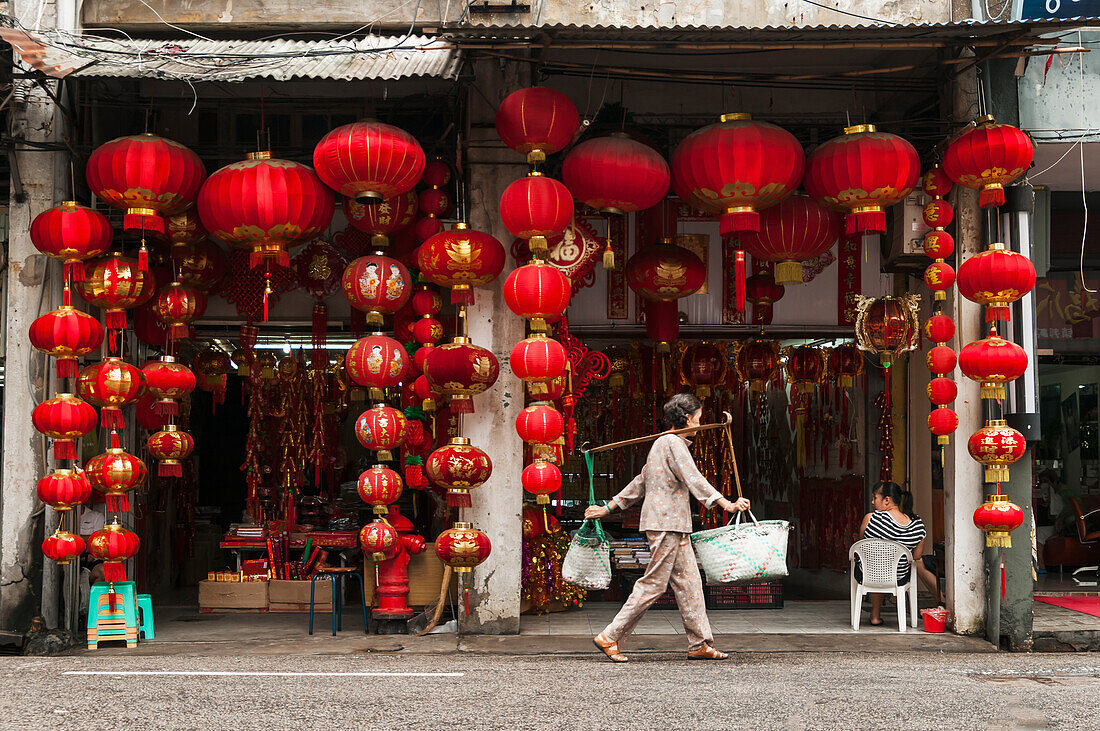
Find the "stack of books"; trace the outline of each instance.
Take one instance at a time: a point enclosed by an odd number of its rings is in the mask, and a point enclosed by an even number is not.
[[[235,538],[245,540],[262,540],[266,538],[268,534],[266,527],[261,524],[231,524],[227,538]]]
[[[616,568],[623,570],[643,570],[651,560],[652,555],[644,538],[640,537],[635,537],[613,540],[610,545],[612,561]]]

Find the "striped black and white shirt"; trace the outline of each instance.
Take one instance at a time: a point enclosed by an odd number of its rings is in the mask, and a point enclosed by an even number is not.
[[[920,517],[912,517],[907,525],[902,525],[887,511],[874,511],[871,515],[863,537],[888,540],[900,543],[911,551],[926,537],[927,531]],[[909,583],[910,569],[905,561],[898,568],[898,584],[903,585]]]

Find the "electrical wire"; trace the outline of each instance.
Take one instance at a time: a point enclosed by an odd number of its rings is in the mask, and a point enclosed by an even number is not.
[[[894,21],[863,15],[846,11],[810,0],[800,0],[817,7],[843,15],[871,21],[877,23],[892,26],[902,25]]]
[[[1095,294],[1097,290],[1089,288],[1085,279],[1084,268],[1084,260],[1086,240],[1088,225],[1088,209],[1085,185],[1085,164],[1083,143],[1078,142],[1080,161],[1080,177],[1082,204],[1084,211],[1079,266],[1082,291]],[[1079,53],[1079,87],[1081,107],[1081,124],[1087,124],[1083,53]],[[1078,41],[1081,41],[1081,32],[1078,28]]]

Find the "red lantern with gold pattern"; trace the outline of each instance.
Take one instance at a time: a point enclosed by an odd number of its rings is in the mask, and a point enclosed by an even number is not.
[[[821,145],[809,155],[804,183],[807,193],[821,204],[847,213],[845,233],[849,236],[862,233],[886,233],[885,209],[902,201],[916,187],[921,177],[919,157],[914,147],[898,135],[877,131],[874,125],[866,124],[845,128],[844,134]]]
[[[927,196],[946,197],[951,191],[954,183],[944,170],[940,164],[936,163],[934,166],[926,171],[921,180],[922,190]]]
[[[590,139],[575,146],[565,158],[562,168],[562,179],[574,198],[603,214],[620,215],[650,208],[664,199],[668,192],[670,181],[670,169],[668,164],[656,150],[621,133],[616,133],[609,136]]]
[[[772,274],[766,273],[758,273],[746,279],[746,299],[756,307],[769,308],[782,299],[785,293],[785,286],[777,284]]]
[[[101,255],[110,248],[113,236],[109,221],[102,213],[81,205],[74,201],[66,201],[57,206],[47,210],[35,217],[30,227],[30,237],[37,250],[46,255],[64,262],[64,277],[66,281],[80,282],[85,276],[83,262]]]
[[[784,129],[766,122],[753,121],[749,114],[726,114],[716,123],[692,132],[676,149],[671,157],[672,187],[680,198],[702,209],[721,214],[720,229],[723,236],[759,230],[759,212],[777,204],[792,194],[802,181],[805,162],[803,149],[795,137]]]
[[[378,404],[360,414],[355,425],[355,433],[361,445],[366,449],[378,452],[378,460],[383,461],[391,461],[393,457],[391,452],[401,446],[406,437],[406,418],[400,410],[383,404]]]
[[[958,184],[980,191],[979,204],[981,208],[999,207],[1005,203],[1004,186],[1013,182],[1025,173],[1032,163],[1034,149],[1031,140],[1024,132],[1010,125],[998,124],[992,116],[984,116],[976,121],[976,126],[951,143],[944,153],[943,167],[948,176]]]
[[[928,418],[928,427],[932,434],[937,435],[937,443],[941,445],[945,445],[950,443],[950,435],[956,431],[959,423],[959,419],[956,412],[944,405],[932,410]]]
[[[918,345],[920,325],[917,315],[917,302],[913,294],[900,297],[869,298],[857,296],[857,316],[855,326],[857,345],[861,350],[878,353],[882,366],[887,368],[905,352],[915,349]]]
[[[568,306],[572,294],[570,281],[560,270],[541,261],[536,260],[511,272],[505,280],[503,291],[505,302],[511,311],[520,317],[530,320],[532,330],[545,332],[548,328],[547,320],[560,317]]]
[[[458,414],[474,412],[472,396],[483,393],[495,383],[499,374],[499,362],[492,352],[471,342],[466,337],[457,337],[450,343],[432,348],[425,362],[424,375],[432,389],[450,398],[451,411]]]
[[[955,283],[955,271],[950,265],[942,261],[937,260],[928,266],[924,273],[924,279],[925,283],[934,293],[934,300],[939,301],[946,300],[946,291],[950,289]]]
[[[1011,502],[1008,495],[1000,494],[992,494],[987,496],[986,502],[977,508],[973,516],[974,525],[986,534],[986,546],[992,548],[1012,548],[1010,533],[1022,525],[1024,518],[1023,511],[1015,504]]]
[[[452,205],[452,200],[450,195],[447,191],[436,188],[430,188],[420,192],[418,199],[418,208],[419,212],[427,216],[441,218],[446,216],[450,213]]]
[[[374,204],[365,204],[357,202],[354,198],[345,197],[342,204],[344,215],[354,228],[371,235],[371,247],[384,248],[390,244],[390,236],[410,225],[417,214],[418,200],[415,191],[410,190],[405,193],[388,198]]]
[[[492,461],[486,452],[470,443],[469,439],[462,437],[454,437],[446,444],[433,451],[426,460],[424,469],[427,476],[432,483],[447,490],[446,501],[450,507],[470,507],[472,503],[469,491],[478,487],[488,480],[492,473]]]
[[[726,380],[727,364],[725,352],[711,342],[699,341],[688,345],[682,352],[680,363],[681,380],[692,386],[697,396],[702,399],[710,396],[713,389]]]
[[[438,292],[424,285],[413,294],[411,301],[411,305],[415,313],[420,316],[433,316],[439,313],[442,308],[442,298]]]
[[[826,368],[828,379],[833,381],[842,388],[849,388],[853,386],[855,378],[863,373],[863,355],[854,343],[843,343],[827,351]]]
[[[486,285],[496,279],[503,270],[505,262],[505,252],[502,244],[492,236],[469,228],[465,223],[455,223],[450,230],[438,233],[425,240],[417,252],[417,263],[422,275],[432,283],[451,288],[451,304],[469,305],[474,302],[472,288]]]
[[[968,451],[973,458],[985,466],[984,477],[985,482],[994,483],[1008,482],[1009,478],[1009,466],[1019,460],[1026,451],[1026,440],[1020,432],[1010,426],[1003,420],[990,420],[984,426],[973,433],[968,441]]]
[[[190,457],[194,449],[194,441],[190,434],[180,430],[176,425],[168,424],[163,429],[150,436],[147,442],[149,453],[159,462],[158,469],[158,477],[183,477],[182,461]]]
[[[148,271],[141,271],[136,260],[113,253],[107,257],[86,262],[84,280],[78,283],[77,291],[85,301],[106,311],[106,326],[110,329],[126,329],[126,310],[141,304],[152,296],[155,281]]]
[[[656,245],[642,250],[631,257],[626,266],[626,275],[629,286],[642,297],[652,300],[674,300],[694,294],[706,280],[706,273],[701,261],[693,252],[672,243],[670,239],[663,239]]]
[[[366,321],[368,325],[380,326],[383,322],[383,315],[393,315],[407,303],[412,294],[411,277],[406,267],[394,258],[378,254],[372,254],[355,259],[345,268],[342,279],[342,288],[345,297],[353,307],[366,313]]]
[[[939,345],[930,349],[926,357],[926,363],[930,371],[935,374],[945,374],[953,372],[957,363],[957,357],[955,351],[951,348],[945,345]]]
[[[980,397],[984,399],[1003,399],[1005,395],[1004,384],[1013,381],[1022,376],[1028,366],[1028,356],[1022,347],[1001,337],[993,330],[987,338],[967,344],[959,353],[958,363],[963,373],[970,379],[981,383]]]
[[[80,311],[68,304],[37,318],[32,324],[29,330],[29,338],[32,345],[38,350],[56,358],[56,372],[58,378],[75,378],[78,373],[78,358],[99,348],[103,339],[103,329],[98,319]]]
[[[365,121],[343,125],[327,133],[316,146],[313,155],[314,168],[323,182],[346,198],[350,198],[361,204],[375,204],[410,191],[419,180],[424,169],[426,161],[423,149],[413,136],[398,127],[375,121]]]
[[[412,391],[416,398],[420,400],[422,409],[427,413],[431,413],[436,410],[437,400],[442,394],[431,385],[426,376],[421,375],[415,379],[412,385]]]
[[[986,306],[985,321],[1011,320],[1010,304],[1020,299],[1033,289],[1036,281],[1036,271],[1032,262],[1022,254],[1006,249],[1005,243],[992,243],[986,250],[966,259],[959,268],[958,285],[960,293],[969,300]]]
[[[210,292],[216,290],[225,277],[227,270],[227,263],[226,254],[220,246],[208,239],[197,243],[185,253],[175,259],[176,263],[179,282],[206,292]]]
[[[759,219],[759,232],[747,232],[739,239],[745,249],[756,259],[775,263],[774,280],[778,285],[803,284],[803,261],[815,259],[833,246],[839,238],[840,227],[837,215],[805,196],[795,195],[761,213]]]
[[[536,502],[540,505],[546,505],[550,503],[549,495],[559,491],[562,484],[562,476],[558,467],[546,461],[536,460],[526,467],[521,474],[521,482],[523,489],[532,494],[536,495]]]
[[[80,438],[95,428],[97,421],[96,411],[91,405],[74,395],[67,393],[62,393],[35,406],[31,416],[34,429],[54,440],[53,455],[55,459],[78,459],[76,443]]]
[[[404,486],[400,476],[397,472],[378,463],[360,474],[357,484],[357,491],[362,500],[373,507],[374,515],[385,515],[389,512],[387,506],[395,502],[400,498]]]
[[[923,240],[923,250],[926,256],[933,259],[947,259],[954,253],[955,245],[953,237],[945,231],[934,230],[927,233]]]
[[[375,520],[362,528],[358,538],[360,548],[365,554],[369,554],[374,563],[379,563],[396,555],[399,545],[399,536],[395,528],[383,520]]]
[[[750,391],[757,393],[763,392],[769,383],[778,381],[780,374],[780,362],[778,346],[776,342],[762,339],[750,339],[737,346],[734,359],[734,363],[739,379],[749,384]]]
[[[168,327],[168,337],[172,340],[181,340],[190,338],[192,322],[201,318],[206,311],[207,299],[204,293],[197,289],[174,281],[159,292],[151,303],[157,319]]]
[[[140,548],[140,539],[135,533],[123,527],[115,518],[112,522],[93,534],[88,542],[88,550],[91,555],[105,562],[105,581],[113,583],[126,581],[124,562],[135,555]]]
[[[822,380],[825,370],[825,364],[822,351],[811,346],[800,346],[790,349],[785,366],[788,378],[796,390],[802,393],[812,393],[816,384]]]
[[[516,419],[516,431],[524,442],[531,444],[551,444],[563,435],[565,423],[562,414],[549,403],[537,403],[525,408]]]
[[[143,379],[148,391],[156,400],[154,407],[156,413],[168,416],[176,416],[179,412],[179,402],[193,392],[196,387],[196,378],[191,369],[169,356],[163,356],[159,359],[147,362],[142,369]]]
[[[515,237],[526,240],[532,252],[539,253],[546,252],[549,247],[548,240],[563,233],[572,223],[574,212],[574,200],[565,185],[536,171],[531,171],[527,177],[515,181],[506,188],[501,196],[499,207],[501,221]]]
[[[568,359],[565,349],[560,343],[539,332],[515,344],[510,355],[510,365],[513,372],[521,379],[527,382],[532,396],[546,393],[546,384],[550,381],[564,373]]]
[[[192,205],[180,213],[167,217],[163,238],[168,244],[173,258],[181,258],[188,255],[199,244],[207,240],[208,234],[203,226],[196,208]]]
[[[357,385],[370,389],[372,400],[381,401],[384,389],[397,386],[401,381],[406,368],[408,356],[403,346],[398,341],[380,334],[373,334],[360,339],[354,343],[347,353],[345,364],[349,378]]]
[[[924,329],[924,333],[927,338],[933,342],[942,344],[949,342],[953,339],[955,332],[955,325],[953,320],[949,316],[941,314],[936,314],[931,316],[925,324]]]
[[[62,530],[59,526],[54,534],[47,537],[42,544],[42,551],[45,556],[60,565],[67,565],[73,560],[79,557],[85,550],[85,542],[83,538],[70,532]]]
[[[83,470],[62,469],[58,468],[38,481],[36,490],[39,500],[51,506],[54,510],[63,511],[72,509],[74,506],[86,503],[91,497],[92,486]]]
[[[456,522],[451,528],[441,533],[435,543],[435,552],[440,561],[449,566],[457,573],[468,573],[487,559],[491,552],[491,542],[485,534],[474,528],[472,524],[464,522]]]
[[[954,381],[945,377],[939,376],[931,380],[926,388],[928,398],[931,403],[938,406],[947,405],[954,401],[957,396],[957,387]]]
[[[80,373],[77,385],[80,396],[101,410],[100,418],[103,428],[112,430],[125,428],[125,424],[121,409],[137,400],[143,385],[141,370],[114,355],[101,362],[87,366]]]
[[[113,512],[124,512],[130,510],[127,493],[144,484],[148,473],[144,462],[135,456],[118,447],[112,447],[105,452],[90,458],[85,467],[89,481],[96,490],[106,495],[107,510]]]
[[[439,321],[430,315],[426,315],[414,323],[413,328],[413,337],[421,346],[426,347],[434,346],[442,339],[443,333],[443,326]]]
[[[927,203],[922,210],[922,216],[925,224],[934,229],[947,227],[953,221],[953,208],[947,201],[936,199]]]
[[[515,91],[502,101],[496,112],[495,124],[499,137],[510,148],[526,156],[528,164],[536,165],[545,161],[547,155],[563,149],[571,142],[579,127],[580,121],[576,107],[569,98],[560,92],[546,87],[530,87]]]

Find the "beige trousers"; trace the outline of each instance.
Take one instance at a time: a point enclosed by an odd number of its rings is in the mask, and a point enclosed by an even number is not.
[[[652,552],[652,559],[642,577],[637,581],[629,598],[610,624],[602,632],[607,639],[618,642],[632,633],[646,611],[665,591],[670,583],[676,599],[690,647],[694,649],[714,641],[705,607],[703,587],[695,555],[687,533],[659,531],[647,531],[646,535]]]

